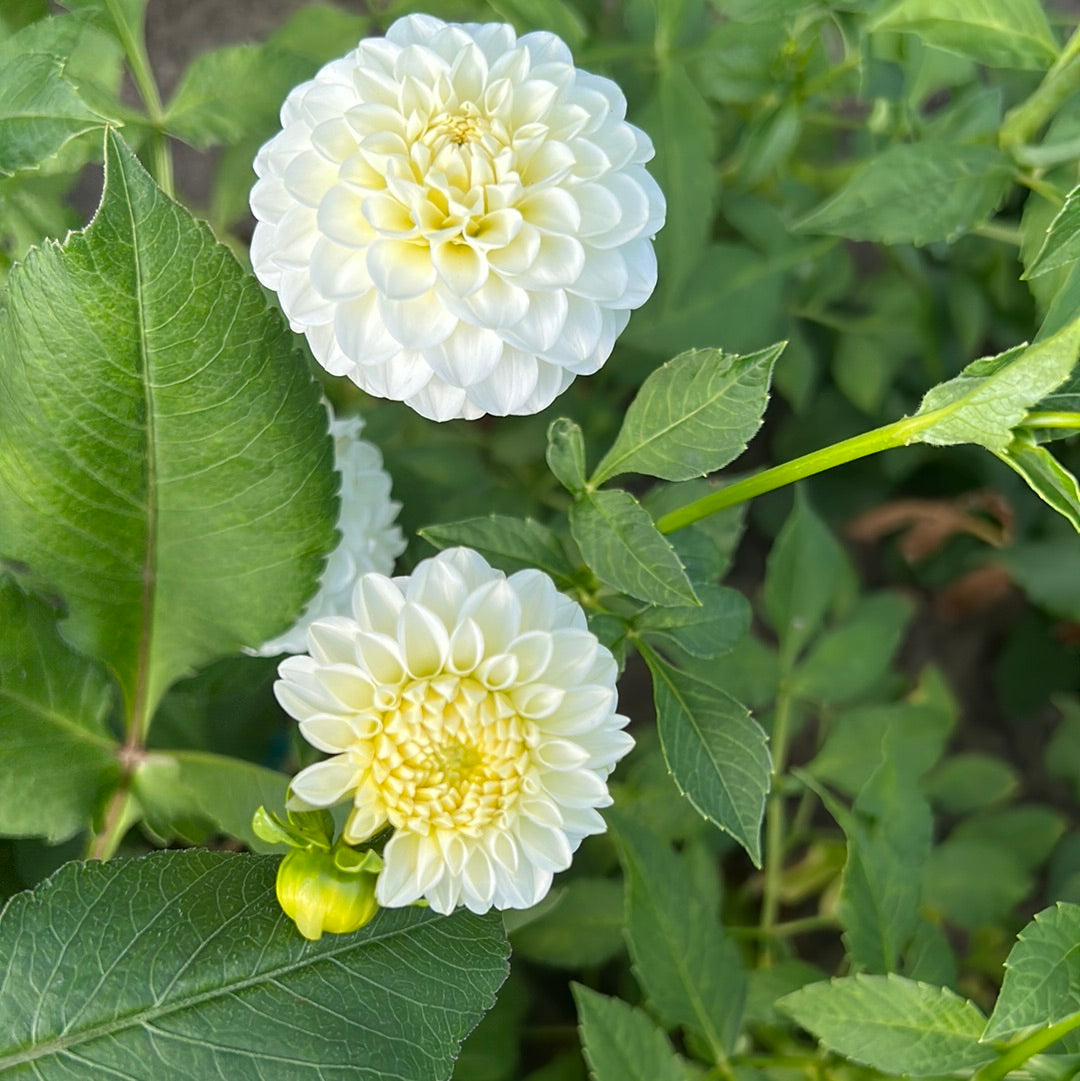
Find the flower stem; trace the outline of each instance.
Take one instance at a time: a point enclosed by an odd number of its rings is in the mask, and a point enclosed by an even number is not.
[[[1080,87],[1080,27],[1074,33],[1035,91],[1023,102],[1009,111],[1005,116],[999,132],[999,145],[1006,150],[1029,142],[1050,119],[1066,99]]]
[[[134,82],[145,107],[153,131],[148,142],[150,157],[149,169],[160,188],[171,197],[174,191],[172,156],[168,138],[164,129],[164,113],[157,85],[152,72],[144,42],[134,34],[120,7],[119,0],[105,0],[106,7],[115,27]]]
[[[113,856],[124,836],[141,815],[131,790],[129,782],[126,778],[113,793],[106,808],[101,829],[96,833],[92,834],[87,847],[87,859],[96,860],[107,860]]]
[[[1080,430],[1080,412],[1051,411],[1045,412],[1035,411],[1026,415],[1020,426],[1026,429],[1061,429]]]
[[[779,910],[780,892],[785,853],[785,797],[779,786],[786,766],[792,709],[792,698],[785,678],[781,684],[776,704],[770,742],[773,766],[766,813],[764,882],[760,926],[763,943],[762,956],[766,964],[772,964],[775,932]]]
[[[1011,1072],[1070,1032],[1080,1027],[1080,1011],[1050,1026],[1034,1033],[1008,1048],[996,1059],[989,1063],[974,1074],[973,1081],[1002,1081]]]
[[[903,419],[807,454],[744,479],[662,516],[656,524],[661,533],[671,533],[719,511],[746,501],[757,496],[851,461],[885,450],[906,445],[921,431],[932,426],[940,418],[937,411]]]

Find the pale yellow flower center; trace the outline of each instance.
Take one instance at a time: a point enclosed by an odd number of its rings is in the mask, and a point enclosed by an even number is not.
[[[488,690],[476,681],[451,676],[410,682],[402,691],[398,704],[384,713],[381,732],[374,737],[368,781],[376,790],[390,824],[427,836],[433,828],[453,829],[473,836],[491,823],[505,829],[525,782],[531,760],[529,745],[536,742],[535,724],[519,716],[503,693]]]
[[[436,154],[448,144],[452,144],[461,147],[481,141],[482,137],[490,133],[491,125],[474,104],[466,102],[455,112],[444,111],[433,116],[420,140],[426,143]]]

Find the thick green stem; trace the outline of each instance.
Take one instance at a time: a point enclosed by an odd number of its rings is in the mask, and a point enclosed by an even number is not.
[[[1049,411],[1045,412],[1032,412],[1027,414],[1021,424],[1024,429],[1059,429],[1080,430],[1080,412]]]
[[[741,480],[661,517],[656,524],[661,533],[671,533],[719,511],[813,475],[860,458],[910,443],[919,432],[930,427],[941,418],[936,411],[904,419],[823,448]]]
[[[125,779],[110,799],[105,811],[100,831],[92,835],[87,847],[87,859],[109,860],[116,852],[122,839],[139,818],[140,814],[134,797],[131,791],[128,779]]]
[[[1036,90],[1023,102],[1009,111],[1005,117],[999,132],[999,144],[1004,149],[1028,143],[1052,117],[1061,105],[1072,93],[1080,88],[1080,27],[1074,33]]]
[[[1053,1025],[1032,1034],[1011,1047],[1007,1048],[998,1058],[984,1066],[973,1075],[972,1081],[1002,1081],[1010,1073],[1075,1029],[1080,1028],[1080,1011]]]
[[[106,6],[117,31],[134,82],[145,107],[153,132],[149,139],[150,171],[157,183],[167,195],[172,196],[174,188],[172,158],[168,138],[164,130],[164,112],[157,85],[153,75],[144,43],[136,36],[121,9],[118,0],[105,0]]]

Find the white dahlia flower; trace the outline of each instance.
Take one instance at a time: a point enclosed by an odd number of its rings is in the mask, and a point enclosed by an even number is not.
[[[301,771],[290,785],[295,806],[327,807],[349,798],[353,804],[342,838],[359,844],[388,826],[394,831],[385,848],[375,896],[381,906],[398,907],[426,898],[435,911],[446,914],[462,903],[472,911],[530,907],[547,893],[554,873],[565,869],[583,838],[606,829],[598,808],[611,804],[605,778],[633,743],[616,711],[615,660],[588,630],[581,607],[561,594],[544,573],[528,569],[507,577],[471,550],[457,547],[421,563],[409,577],[364,576],[357,585],[353,616],[315,621],[308,631],[309,656],[288,657],[280,666],[275,692],[310,744],[332,756]]]
[[[341,504],[337,527],[341,537],[338,546],[330,555],[316,594],[291,629],[250,652],[255,655],[274,656],[283,653],[303,653],[307,648],[307,629],[314,620],[350,612],[356,581],[367,572],[390,573],[398,556],[405,550],[406,542],[395,520],[402,504],[391,499],[391,478],[384,468],[380,451],[372,443],[359,438],[365,423],[358,416],[330,420],[330,433],[334,440],[335,467],[341,478]]]
[[[283,130],[258,151],[251,203],[257,222],[250,253],[256,275],[278,295],[294,330],[306,334],[316,359],[331,373],[346,376],[373,395],[403,400],[429,419],[534,413],[546,406],[577,377],[601,368],[633,309],[643,304],[657,284],[652,238],[664,221],[663,193],[642,165],[654,155],[649,137],[625,120],[626,98],[612,81],[574,68],[568,47],[552,33],[536,32],[518,38],[509,24],[450,24],[423,14],[395,21],[382,39],[368,39],[290,93],[281,111]]]

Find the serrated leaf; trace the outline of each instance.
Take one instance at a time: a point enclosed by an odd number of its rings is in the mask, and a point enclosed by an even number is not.
[[[608,585],[637,599],[660,605],[675,606],[698,603],[698,598],[672,546],[658,531],[649,515],[629,493],[618,490],[590,492],[570,508],[570,531],[585,561],[599,579]]]
[[[849,1059],[893,1075],[923,1077],[973,1069],[997,1056],[992,1049],[978,1042],[985,1018],[977,1006],[946,988],[936,987],[895,976],[858,975],[805,986],[780,1000],[777,1007],[818,1038],[825,1047]]]
[[[614,444],[598,466],[590,482],[596,486],[622,473],[641,473],[676,482],[702,476],[723,467],[739,455],[760,426],[763,413],[768,402],[771,373],[784,342],[744,357],[717,349],[691,350],[671,360],[648,376],[629,408]]]
[[[982,1037],[986,1041],[1002,1039],[1032,1027],[1046,1028],[1080,1010],[1080,905],[1061,902],[1039,913],[1020,933],[1005,962],[1005,975],[1000,994]]]
[[[765,613],[781,644],[781,655],[785,666],[790,665],[815,633],[835,599],[845,575],[849,573],[847,557],[840,545],[798,489],[793,508],[784,524],[768,557],[763,594]]]
[[[53,843],[67,839],[88,826],[94,812],[120,776],[118,749],[106,726],[114,690],[100,667],[69,649],[56,630],[56,613],[21,592],[12,582],[0,577],[0,792],[0,836],[40,836]]]
[[[261,805],[273,811],[283,809],[290,776],[229,756],[197,751],[151,752],[134,772],[134,789],[151,828],[162,837],[185,836],[185,828],[193,821],[207,825],[210,832],[220,832],[240,840],[257,852],[280,851],[262,842],[252,828],[253,813]]]
[[[547,437],[546,460],[553,474],[568,491],[576,495],[584,489],[586,476],[586,458],[583,432],[579,425],[572,420],[562,417],[553,421],[548,429]]]
[[[751,616],[750,606],[743,594],[735,590],[713,585],[698,585],[696,589],[702,605],[667,608],[651,607],[641,612],[634,620],[635,629],[654,645],[673,647],[692,656],[705,659],[716,657],[732,650],[744,636],[749,628]]]
[[[592,1081],[685,1081],[686,1075],[668,1039],[645,1012],[618,999],[606,997],[578,984],[571,984],[578,1011],[583,1050],[590,1069]]]
[[[461,545],[476,549],[493,565],[509,573],[528,568],[539,568],[561,585],[571,584],[574,570],[557,535],[549,528],[532,519],[519,519],[501,515],[492,515],[424,527],[418,531],[421,536],[439,549]]]
[[[656,240],[663,306],[677,302],[709,239],[710,229],[702,225],[711,221],[716,196],[717,180],[713,163],[713,119],[707,104],[682,66],[675,63],[665,63],[659,72],[653,97],[635,120],[654,140],[657,153],[650,170],[665,194],[667,207],[666,221]]]
[[[1038,0],[902,0],[873,26],[872,30],[891,30],[915,33],[929,45],[949,51],[992,67],[1010,67],[1039,70],[1049,67],[1056,57],[1058,49],[1044,11]]]
[[[672,667],[654,655],[645,654],[652,678],[660,739],[666,763],[680,791],[698,811],[735,838],[744,847],[756,865],[760,866],[760,831],[771,774],[771,760],[767,750],[765,733],[745,708],[719,688],[695,674]]]
[[[200,53],[186,70],[166,110],[163,123],[170,133],[198,148],[237,142],[253,131],[271,133],[277,128],[281,103],[291,89],[314,74],[314,66],[310,61],[271,42],[258,45],[237,45]]]
[[[106,121],[81,98],[74,85],[64,77],[65,60],[78,39],[78,25],[73,20],[57,18],[31,24],[0,45],[0,69],[5,73],[0,82],[0,176],[35,167],[54,155],[72,139],[104,126]]]
[[[790,693],[816,703],[836,704],[852,700],[870,691],[888,669],[913,611],[913,603],[897,593],[880,593],[864,597],[842,623],[819,637],[794,673]]]
[[[446,918],[415,908],[383,910],[361,931],[308,943],[280,910],[273,894],[277,859],[191,850],[105,863],[70,863],[37,889],[14,897],[0,916],[0,953],[6,960],[0,984],[0,1071],[52,1081],[79,1076],[118,1076],[161,1063],[174,1081],[204,1081],[213,1075],[291,1081],[361,1074],[438,1081],[447,1076],[461,1040],[490,1005],[506,973],[506,947],[499,919],[462,913]]]
[[[1080,185],[1069,192],[1063,205],[1051,222],[1041,246],[1022,277],[1026,279],[1031,279],[1072,264],[1080,258]]]
[[[626,931],[636,977],[652,1007],[668,1026],[682,1025],[704,1038],[716,1057],[730,1053],[739,1034],[746,990],[746,977],[736,945],[720,930],[714,910],[696,887],[687,864],[679,860],[661,838],[627,813],[607,812],[614,826],[626,883]]]
[[[1075,317],[1054,335],[1027,347],[1018,347],[996,356],[973,361],[955,378],[930,389],[924,398],[915,417],[941,412],[940,418],[914,436],[917,440],[935,445],[977,443],[998,454],[1006,453],[1013,439],[1012,429],[1022,421],[1027,411],[1047,396],[1067,378],[1075,365],[1080,346],[1080,317]]]
[[[286,325],[266,304],[258,286],[189,214],[162,194],[115,132],[106,142],[106,185],[101,208],[87,230],[33,252],[11,275],[0,352],[0,554],[29,566],[32,576],[62,596],[68,612],[62,631],[78,648],[112,668],[130,709],[150,715],[166,686],[185,672],[244,646],[258,644],[287,628],[313,590],[334,536],[336,478],[318,389],[295,353]]]
[[[1019,474],[1035,493],[1080,532],[1080,482],[1043,446],[1038,444],[1029,433],[1018,432],[1006,450],[996,455]]]
[[[926,142],[891,146],[863,164],[856,174],[835,194],[800,220],[795,227],[797,232],[820,233],[888,244],[912,243],[918,245],[955,239],[992,214],[1010,184],[1012,168],[1007,156],[992,147]]]

